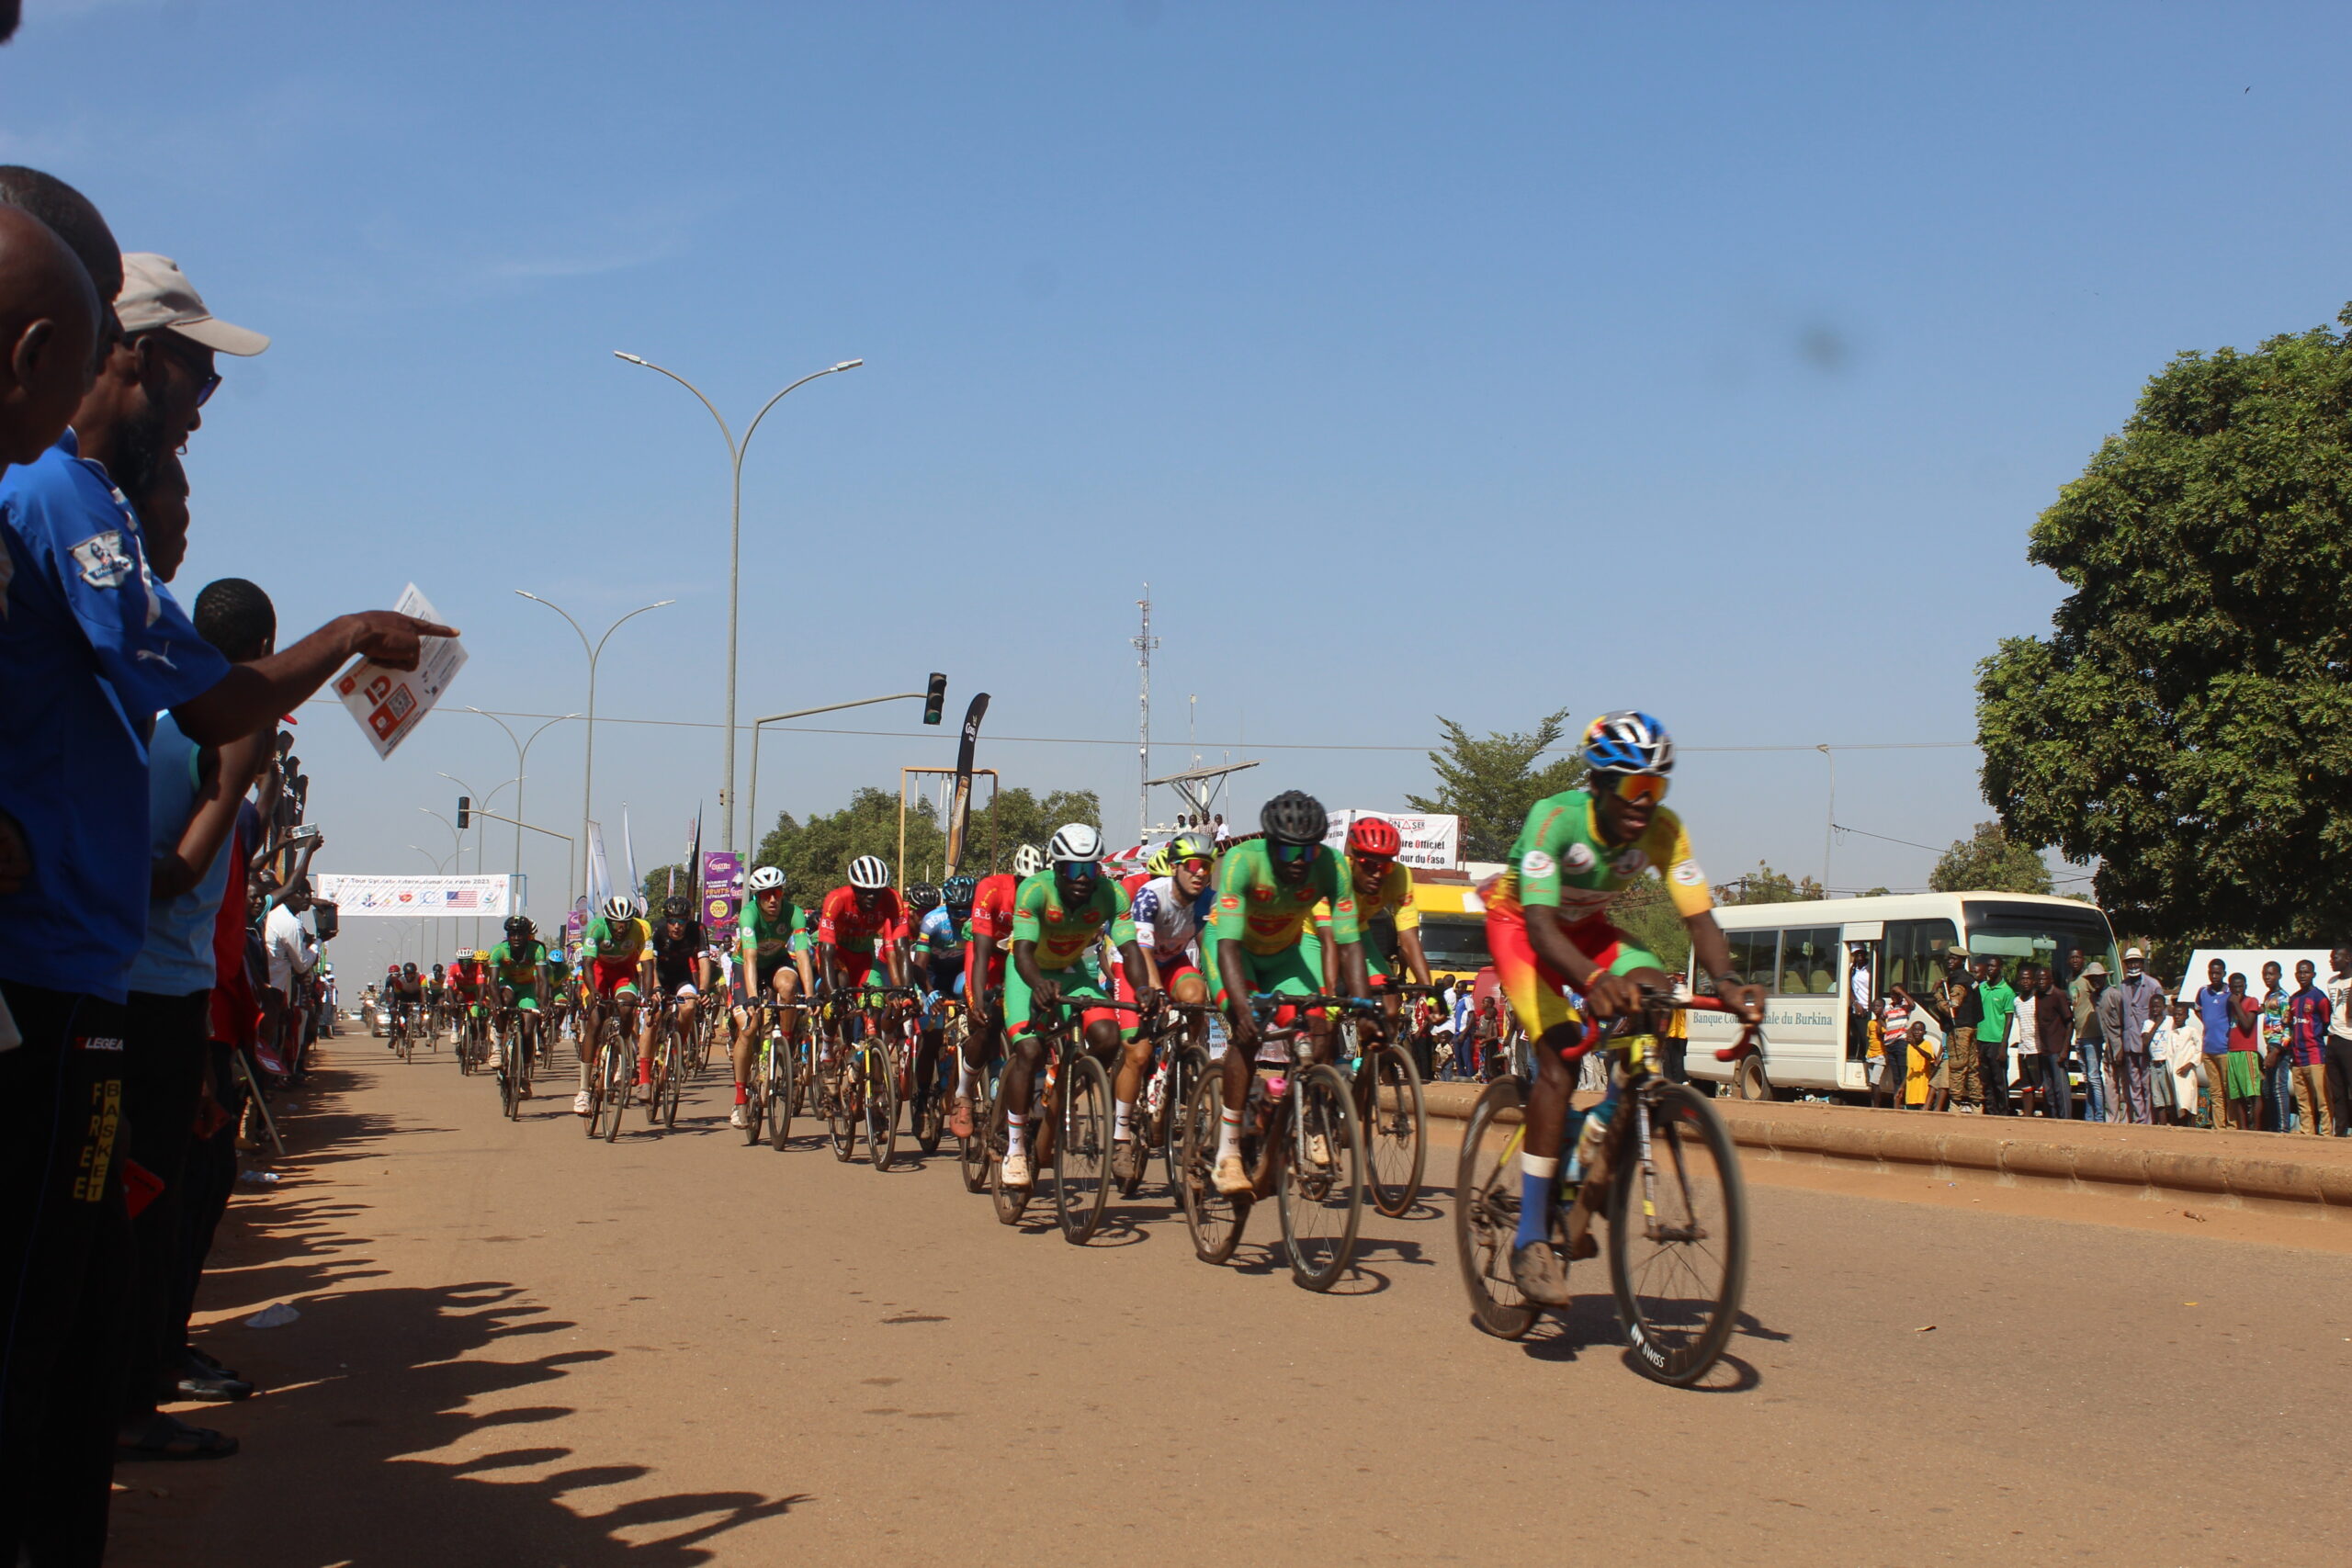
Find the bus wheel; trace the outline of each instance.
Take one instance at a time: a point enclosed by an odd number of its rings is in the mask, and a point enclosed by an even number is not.
[[[1734,1078],[1733,1087],[1736,1097],[1743,1100],[1758,1101],[1774,1099],[1774,1091],[1765,1073],[1761,1060],[1750,1055],[1740,1063]]]

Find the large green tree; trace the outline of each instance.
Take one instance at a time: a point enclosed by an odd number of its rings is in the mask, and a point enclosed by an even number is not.
[[[1755,870],[1727,883],[1713,886],[1715,903],[1727,906],[1769,904],[1823,899],[1826,896],[1822,885],[1810,875],[1796,879],[1759,860]]]
[[[1531,733],[1491,732],[1483,738],[1474,737],[1457,721],[1438,716],[1444,737],[1442,748],[1428,753],[1440,786],[1433,798],[1407,795],[1408,805],[1421,812],[1458,815],[1461,818],[1461,852],[1464,859],[1493,862],[1505,859],[1534,804],[1548,795],[1577,786],[1587,770],[1581,760],[1571,754],[1537,768],[1535,760],[1559,741],[1571,710],[1563,709],[1545,716]]]
[[[2052,877],[2039,850],[2010,838],[1999,822],[1979,823],[1969,839],[1956,840],[1930,871],[1928,886],[1938,892],[1987,890],[2046,895],[2052,891]]]
[[[2252,353],[2182,354],[2148,383],[2132,415],[2033,525],[2028,555],[2070,587],[2047,638],[2009,638],[1980,667],[1978,719],[1984,791],[2013,840],[2054,845],[2072,862],[2099,861],[2094,887],[2117,925],[2161,937],[2227,937],[2250,942],[2337,942],[2352,919],[2352,339],[2324,328],[2272,339]]]

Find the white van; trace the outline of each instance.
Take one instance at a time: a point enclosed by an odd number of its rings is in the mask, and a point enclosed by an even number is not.
[[[1732,1065],[1717,1061],[1713,1053],[1735,1043],[1740,1027],[1729,1014],[1699,1010],[1689,1014],[1688,1073],[1695,1080],[1728,1084],[1739,1097],[1760,1100],[1798,1090],[1867,1095],[1866,1043],[1849,1029],[1849,944],[1866,944],[1871,957],[1871,997],[1883,999],[1895,984],[1924,998],[1944,970],[1946,953],[1958,942],[1974,957],[1999,957],[2009,978],[2028,959],[2071,976],[2075,955],[2101,960],[2110,976],[2120,972],[2114,939],[2105,915],[2093,905],[2060,897],[1991,892],[1912,894],[1718,908],[1713,912],[1728,937],[1735,969],[1770,991],[1760,1055]],[[1698,995],[1713,994],[1713,985],[1699,971],[1694,954],[1690,980]],[[1942,1033],[1933,1018],[1917,1014],[1933,1039]]]

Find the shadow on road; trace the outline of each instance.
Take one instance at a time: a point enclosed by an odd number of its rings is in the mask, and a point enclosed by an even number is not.
[[[511,1568],[514,1563],[677,1568],[718,1560],[714,1539],[748,1523],[788,1513],[807,1497],[740,1491],[684,1491],[599,1502],[598,1489],[642,1482],[650,1469],[529,1438],[576,1412],[559,1398],[572,1368],[607,1359],[608,1349],[542,1348],[574,1326],[533,1301],[524,1286],[502,1279],[381,1286],[368,1226],[373,1204],[342,1200],[334,1187],[300,1185],[309,1170],[383,1152],[368,1146],[392,1129],[389,1119],[341,1110],[342,1074],[318,1071],[289,1132],[288,1190],[232,1205],[199,1306],[207,1314],[287,1301],[301,1317],[272,1331],[217,1323],[199,1337],[206,1348],[256,1378],[269,1392],[240,1406],[183,1412],[237,1434],[243,1446],[238,1458],[206,1467],[145,1466],[123,1472],[109,1562],[123,1566],[233,1562],[244,1568],[405,1568],[425,1562],[449,1568]],[[527,1405],[510,1403],[526,1389],[541,1397]]]

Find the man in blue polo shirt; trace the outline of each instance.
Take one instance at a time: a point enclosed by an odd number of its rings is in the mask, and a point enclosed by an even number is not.
[[[40,1560],[65,1560],[95,1533],[102,1543],[120,1370],[120,1198],[117,1153],[128,971],[144,939],[148,882],[148,741],[155,714],[169,709],[189,741],[220,745],[273,724],[357,653],[396,668],[414,668],[421,636],[452,633],[387,611],[341,617],[280,654],[233,667],[202,639],[148,566],[138,523],[107,465],[140,470],[185,444],[214,385],[213,349],[254,353],[267,340],[214,321],[175,265],[161,256],[124,256],[125,283],[115,305],[124,325],[65,436],[37,460],[0,476],[0,1562],[14,1562],[21,1531]]]

